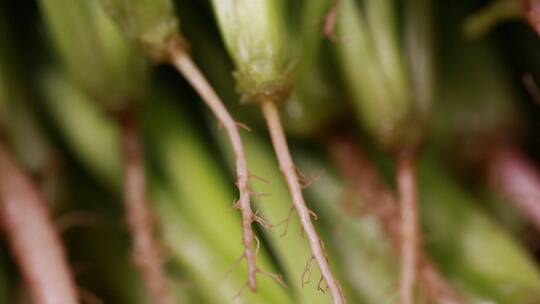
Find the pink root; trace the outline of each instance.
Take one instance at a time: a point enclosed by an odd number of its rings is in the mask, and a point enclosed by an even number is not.
[[[33,302],[39,304],[74,304],[79,302],[72,274],[69,268],[63,246],[50,215],[46,203],[29,178],[22,171],[4,148],[0,146],[0,220],[13,255],[19,267]]]
[[[273,102],[266,101],[262,103],[262,112],[267,124],[270,135],[279,164],[280,168],[289,188],[292,198],[293,204],[300,218],[301,225],[306,234],[310,244],[313,257],[316,261],[322,275],[328,286],[334,304],[341,304],[346,303],[341,287],[331,271],[320,239],[312,222],[311,213],[304,200],[300,183],[288,146],[277,108]]]
[[[165,304],[171,304],[176,303],[168,288],[166,276],[163,268],[164,264],[159,243],[155,238],[154,222],[147,198],[147,187],[141,139],[141,132],[135,111],[128,111],[120,120],[122,134],[121,138],[124,166],[124,196],[126,215],[131,234],[133,247],[133,259],[141,274],[144,282],[154,303]]]
[[[487,172],[488,178],[493,189],[499,193],[515,206],[524,218],[528,219],[540,233],[540,175],[536,166],[525,154],[515,148],[507,146],[501,146],[492,152],[491,156],[487,162]]]
[[[237,185],[239,189],[239,194],[238,207],[241,211],[242,219],[244,254],[248,268],[248,286],[252,291],[256,291],[257,287],[256,282],[256,274],[259,270],[256,264],[256,256],[253,245],[254,241],[254,233],[251,226],[255,218],[254,214],[251,207],[249,185],[249,175],[243,146],[238,129],[238,125],[233,119],[217,95],[189,56],[185,52],[180,49],[171,49],[171,60],[174,65],[198,93],[201,98],[211,110],[221,125],[225,128],[232,146],[236,159],[236,163]]]
[[[414,292],[417,278],[418,266],[418,249],[419,239],[418,210],[418,200],[415,167],[415,154],[411,151],[404,151],[398,157],[396,167],[397,186],[399,191],[399,198],[401,225],[401,242],[400,246],[401,262],[401,269],[399,287],[400,303],[405,304],[414,304]]]

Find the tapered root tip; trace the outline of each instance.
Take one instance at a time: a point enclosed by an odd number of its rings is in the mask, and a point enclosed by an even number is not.
[[[256,278],[253,276],[254,277],[249,277],[248,280],[248,285],[250,289],[252,292],[256,292],[257,290]]]

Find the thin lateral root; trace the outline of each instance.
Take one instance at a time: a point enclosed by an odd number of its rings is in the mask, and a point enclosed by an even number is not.
[[[255,192],[250,192],[251,196],[256,197],[254,198],[265,197],[269,197],[273,194],[269,193],[265,193]]]
[[[317,286],[317,290],[325,294],[328,290],[328,286],[323,287],[322,285],[326,283],[325,282],[322,276],[320,276]]]
[[[314,220],[318,220],[318,216],[315,212],[310,209],[308,209],[308,211],[311,217],[313,217]]]
[[[274,226],[268,222],[268,221],[263,218],[259,216],[255,216],[255,221],[263,227],[267,232],[271,232],[271,231]]]
[[[251,173],[249,173],[249,178],[252,179],[257,180],[266,184],[268,184],[268,180],[259,176],[255,175]]]
[[[243,301],[241,302],[245,302],[243,298],[242,299],[242,294],[244,290],[245,290],[247,286],[248,288],[248,283],[245,283],[240,289],[234,296],[233,299]]]
[[[284,281],[282,275],[270,272],[262,271],[264,270],[259,270],[259,271],[261,274],[270,278],[277,282],[279,285],[286,289],[288,289],[288,287],[286,283]]]
[[[240,210],[241,208],[240,201],[238,200],[234,200],[233,204],[232,205],[232,209]]]
[[[304,174],[300,175],[302,173],[298,171],[297,171],[301,179],[302,190],[303,189],[305,189],[309,187],[318,181],[325,174],[325,170],[323,168],[318,174],[312,177],[308,178],[303,175]]]
[[[301,276],[301,285],[303,289],[304,287],[304,286],[310,283],[311,275],[311,264],[315,257],[311,256],[310,257],[306,262],[304,269]],[[306,277],[307,275],[307,279]]]
[[[258,255],[260,250],[261,244],[260,240],[256,235],[254,238],[256,243],[256,247],[255,252],[258,257]]]
[[[245,254],[243,252],[228,269],[226,272],[224,277],[227,278],[239,265],[245,258]]]
[[[294,207],[291,207],[286,218],[287,219],[282,220],[278,225],[278,226],[284,224],[285,226],[283,232],[280,234],[280,238],[284,237],[287,233],[290,222],[294,209]]]
[[[236,126],[249,132],[252,132],[252,129],[250,127],[243,123],[239,122],[235,122],[236,124]]]

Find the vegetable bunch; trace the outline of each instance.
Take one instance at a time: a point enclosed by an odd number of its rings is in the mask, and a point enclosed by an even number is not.
[[[269,303],[337,304],[346,303],[536,303],[540,301],[540,272],[536,244],[540,238],[540,174],[538,170],[537,107],[539,92],[534,80],[538,71],[537,1],[495,1],[484,9],[472,1],[397,0],[214,0],[201,2],[180,0],[24,0],[0,5],[0,233],[0,303],[70,304],[75,303]],[[487,33],[497,21],[523,16],[532,27],[509,24]],[[528,73],[524,85],[516,71]]]

